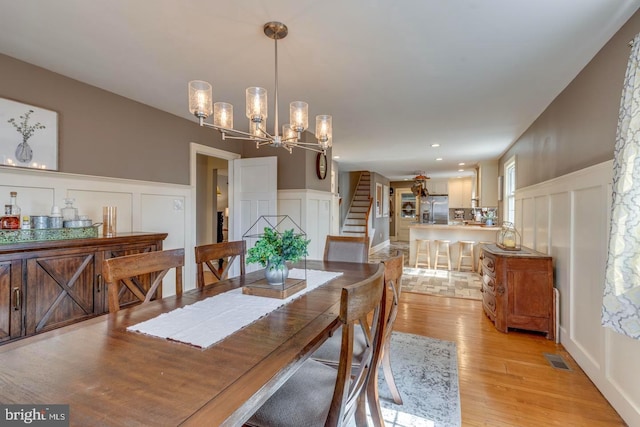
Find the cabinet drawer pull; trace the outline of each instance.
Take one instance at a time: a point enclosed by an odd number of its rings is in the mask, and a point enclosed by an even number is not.
[[[96,278],[97,288],[97,292],[101,292],[102,288],[102,275],[100,274],[98,274]]]
[[[505,288],[505,287],[501,285],[497,288],[497,292],[499,295],[503,295],[504,294],[506,289]]]
[[[16,311],[20,310],[21,304],[21,294],[20,289],[16,287],[16,288],[13,289],[14,295],[14,307],[13,307]]]

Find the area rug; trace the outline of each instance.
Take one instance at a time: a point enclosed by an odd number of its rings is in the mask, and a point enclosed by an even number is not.
[[[403,400],[403,405],[394,404],[381,369],[379,377],[379,394],[384,419],[386,427],[407,427],[411,426],[430,427],[459,427],[461,423],[461,414],[457,365],[457,352],[455,343],[417,335],[393,332],[391,344],[391,362],[395,380]]]

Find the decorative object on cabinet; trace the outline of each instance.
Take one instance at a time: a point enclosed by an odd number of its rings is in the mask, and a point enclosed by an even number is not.
[[[0,97],[0,157],[3,165],[38,169],[57,170],[57,113],[52,111]]]
[[[167,237],[167,233],[125,233],[115,238],[87,238],[72,240],[25,242],[0,245],[0,294],[9,296],[0,303],[0,335],[0,343],[50,330],[106,313],[108,308],[106,291],[102,276],[102,261],[109,258],[138,253],[162,250],[163,240]],[[120,305],[128,304],[137,300],[132,294],[124,292],[120,299]],[[76,231],[80,229],[60,229],[56,230],[21,230],[26,231]],[[153,281],[151,277],[141,279],[145,287]]]
[[[264,34],[275,42],[275,117],[273,133],[269,133],[266,128],[267,110],[267,90],[260,87],[250,87],[246,89],[246,115],[249,120],[249,132],[240,131],[233,128],[233,106],[225,102],[219,102],[213,103],[212,94],[212,87],[208,82],[197,80],[189,82],[189,111],[198,118],[200,126],[205,126],[221,132],[223,140],[228,139],[248,140],[255,142],[257,148],[264,145],[276,148],[284,148],[291,153],[293,148],[300,148],[325,154],[332,145],[332,117],[328,115],[316,115],[315,137],[318,143],[300,142],[302,133],[308,128],[308,103],[300,101],[290,102],[290,122],[283,125],[281,135],[278,122],[278,40],[283,39],[288,35],[288,27],[280,22],[274,21],[265,23],[263,27]],[[213,124],[203,121],[213,113]]]
[[[521,250],[521,236],[520,234],[511,222],[504,221],[500,230],[497,235],[497,241],[496,245],[502,249],[507,250],[513,251],[517,251]]]
[[[547,339],[553,340],[555,333],[555,310],[552,257],[524,247],[519,251],[506,251],[493,244],[488,244],[483,247],[482,260],[483,281],[482,285],[483,305],[485,313],[494,324],[497,330],[507,333],[509,328],[514,328],[526,330],[544,332]]]
[[[320,180],[324,180],[326,177],[328,167],[327,164],[327,157],[325,153],[319,153],[317,154],[316,163],[316,172],[317,176]]]

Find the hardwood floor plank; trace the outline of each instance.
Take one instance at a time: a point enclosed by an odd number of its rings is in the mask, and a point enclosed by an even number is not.
[[[483,313],[481,301],[408,293],[402,293],[398,314],[394,328],[398,331],[428,336],[457,343],[459,378],[463,426],[521,427],[532,426],[626,426],[626,424],[562,346],[545,338],[542,334],[522,331],[510,331],[507,335],[498,331]],[[566,371],[553,368],[542,353],[560,354],[571,369]]]

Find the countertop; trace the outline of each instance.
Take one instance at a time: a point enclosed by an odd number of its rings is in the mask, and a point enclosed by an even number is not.
[[[417,224],[410,225],[409,228],[430,229],[453,230],[471,230],[496,231],[501,230],[501,227],[497,226],[491,226],[469,225],[459,225],[437,224],[431,224],[415,223]]]

